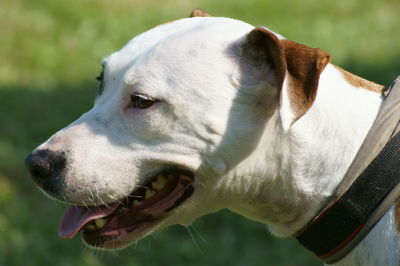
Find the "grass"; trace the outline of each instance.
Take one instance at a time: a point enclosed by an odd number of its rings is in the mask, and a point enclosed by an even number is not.
[[[158,24],[185,16],[195,7],[201,7],[215,15],[233,17],[258,25],[265,25],[291,39],[329,52],[334,62],[352,72],[383,84],[388,84],[395,78],[400,68],[400,18],[398,14],[400,2],[396,0],[348,0],[326,1],[298,0],[248,0],[244,1],[178,0],[155,1],[121,0],[74,1],[68,0],[3,0],[0,4],[0,147],[0,265],[85,265],[293,265],[319,265],[318,261],[292,239],[284,240],[271,237],[265,226],[245,219],[227,211],[201,218],[191,228],[173,227],[141,241],[124,251],[113,253],[93,252],[84,247],[79,239],[62,240],[57,237],[57,224],[65,207],[48,200],[34,187],[23,166],[24,157],[36,146],[57,130],[72,121],[91,106],[97,85],[94,80],[100,69],[99,63],[104,56],[118,49],[133,36]]]

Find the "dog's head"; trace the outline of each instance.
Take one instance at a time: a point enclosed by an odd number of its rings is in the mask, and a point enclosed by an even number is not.
[[[81,230],[86,244],[102,248],[119,248],[157,229],[174,224],[188,224],[201,215],[238,204],[236,196],[254,174],[250,166],[243,163],[256,150],[268,127],[268,136],[273,138],[278,131],[284,131],[307,111],[315,98],[319,75],[329,60],[329,56],[324,52],[285,40],[265,28],[257,28],[240,21],[224,18],[188,18],[159,26],[136,37],[120,50],[106,58],[99,78],[101,85],[93,108],[70,125],[58,132],[34,151],[27,159],[26,163],[35,181],[46,194],[71,205],[60,224],[60,236],[71,237]]]

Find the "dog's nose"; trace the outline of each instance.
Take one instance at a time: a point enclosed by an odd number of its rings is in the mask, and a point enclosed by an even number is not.
[[[60,176],[66,166],[66,158],[65,153],[61,152],[56,152],[45,149],[35,151],[29,155],[26,159],[25,164],[33,179],[37,184],[47,192],[52,194],[57,193],[57,189],[59,186]]]

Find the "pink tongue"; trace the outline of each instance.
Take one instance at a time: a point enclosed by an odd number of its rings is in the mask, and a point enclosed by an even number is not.
[[[59,227],[59,236],[63,238],[71,238],[78,233],[83,226],[90,221],[107,216],[114,212],[118,205],[119,204],[114,204],[110,206],[81,207],[83,206],[72,206],[68,208],[61,221]]]

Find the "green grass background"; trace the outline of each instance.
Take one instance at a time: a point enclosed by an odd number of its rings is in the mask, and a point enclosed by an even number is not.
[[[79,238],[64,240],[57,238],[57,225],[65,207],[47,199],[35,188],[23,165],[24,157],[36,146],[57,130],[68,124],[91,106],[97,86],[94,77],[98,74],[102,58],[120,47],[135,35],[161,23],[187,16],[194,7],[200,7],[217,16],[227,16],[243,20],[256,25],[264,25],[292,40],[323,49],[331,54],[333,62],[354,73],[383,84],[389,84],[400,72],[400,0],[319,0],[192,0],[113,0],[0,0],[0,266],[33,265],[88,265],[92,266],[109,265],[233,265],[320,265],[319,261],[301,247],[292,239],[278,239],[271,236],[264,225],[252,222],[227,211],[201,218],[190,227],[186,228],[176,226],[155,234],[120,252],[94,252],[84,247]]]

